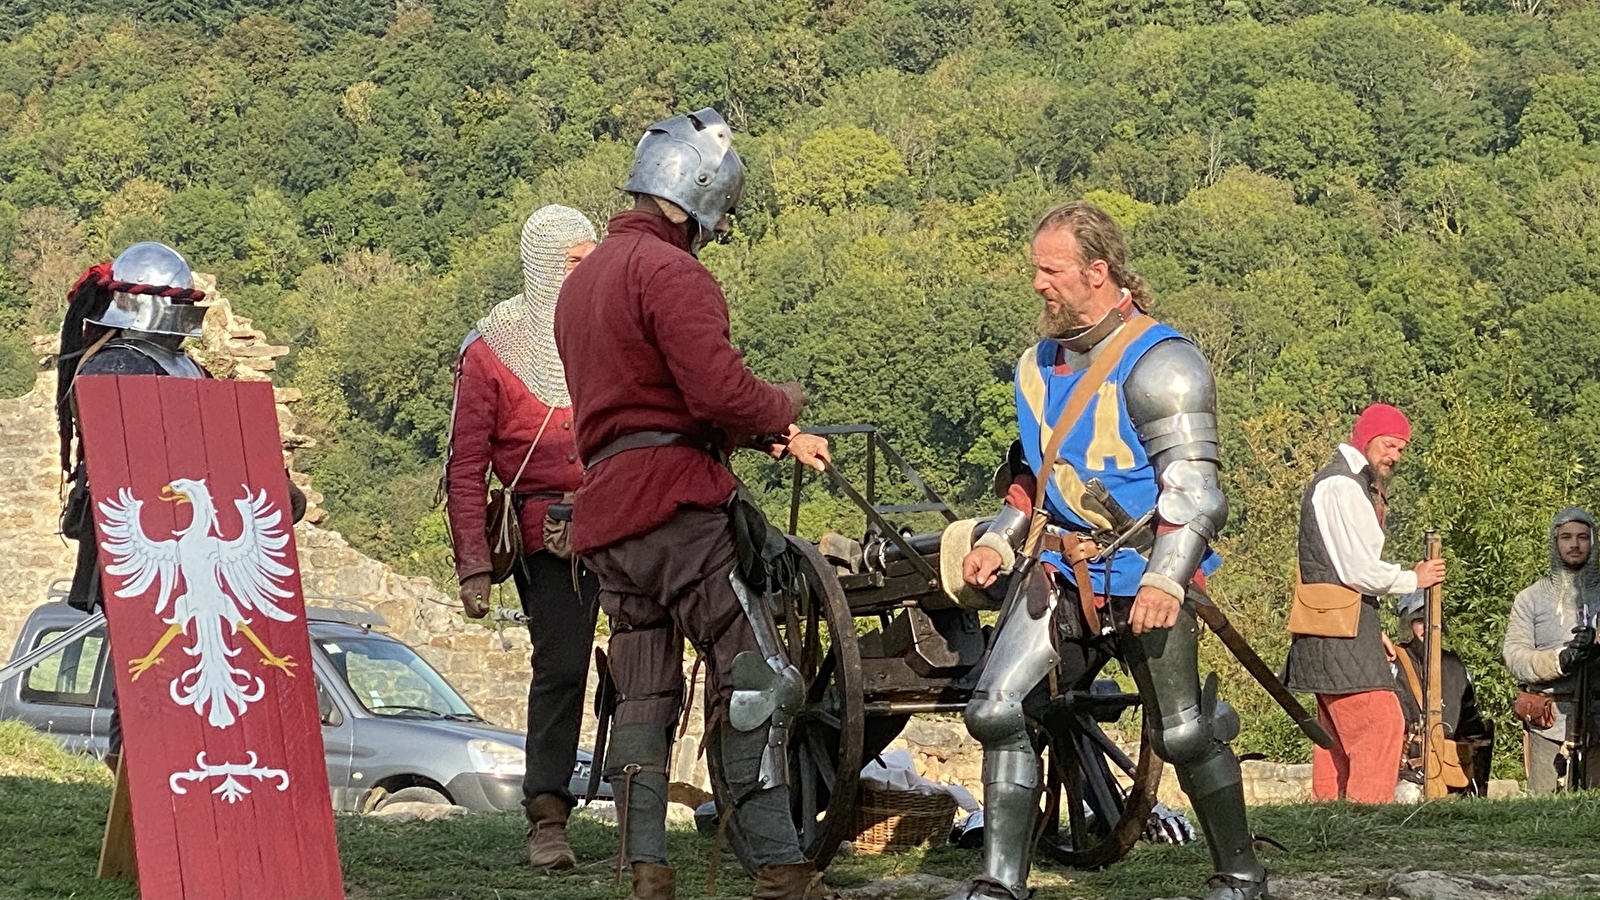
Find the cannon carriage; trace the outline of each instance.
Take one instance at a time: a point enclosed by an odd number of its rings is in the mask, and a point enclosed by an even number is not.
[[[829,532],[814,544],[795,536],[805,468],[795,465],[787,537],[800,562],[795,588],[778,595],[773,610],[789,654],[805,682],[805,703],[791,726],[788,746],[794,822],[805,854],[823,868],[851,835],[862,767],[901,733],[912,715],[962,712],[981,672],[993,619],[1002,602],[998,592],[947,594],[940,577],[940,533],[902,533],[893,519],[913,514],[934,512],[953,524],[959,517],[870,424],[813,428],[814,434],[866,440],[865,479],[860,489],[831,467],[826,477],[858,506],[870,524],[861,541]],[[1068,867],[1098,868],[1122,858],[1146,829],[1163,768],[1145,735],[1139,694],[1124,691],[1102,671],[1113,656],[1113,635],[1090,635],[1080,616],[1069,610],[1060,632],[1062,661],[1049,680],[1049,698],[1026,705],[1047,784],[1039,841],[1042,853]],[[879,457],[895,468],[923,499],[909,504],[880,504],[877,490]],[[1127,716],[1138,721],[1139,748],[1129,753],[1109,737],[1105,727]]]

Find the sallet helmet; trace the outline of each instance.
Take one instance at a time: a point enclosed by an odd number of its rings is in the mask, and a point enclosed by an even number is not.
[[[1396,613],[1402,633],[1409,636],[1411,623],[1426,619],[1427,596],[1425,591],[1417,590],[1400,596],[1396,602]]]
[[[114,291],[104,311],[85,320],[107,327],[146,333],[179,336],[200,336],[206,310],[190,300],[174,299],[151,293]],[[112,277],[115,281],[158,288],[193,289],[192,272],[188,263],[177,251],[161,243],[147,241],[131,245],[112,261]]]
[[[718,112],[710,107],[662,121],[649,127],[636,148],[635,160],[624,190],[630,193],[651,195],[671,201],[689,213],[705,232],[714,232],[724,216],[732,211],[743,198],[745,171],[742,161],[732,147],[732,130]]]

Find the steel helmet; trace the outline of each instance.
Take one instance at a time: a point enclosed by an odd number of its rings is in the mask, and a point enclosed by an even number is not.
[[[85,320],[111,328],[147,333],[184,336],[199,336],[206,310],[191,299],[170,298],[154,292],[116,290],[104,311]],[[193,289],[193,279],[189,264],[175,249],[158,242],[140,242],[130,246],[112,261],[111,278],[116,282],[155,288]]]
[[[745,175],[743,163],[732,147],[732,130],[719,113],[709,107],[692,113],[676,116],[649,126],[637,147],[634,163],[624,190],[630,193],[651,195],[670,201],[683,209],[707,232],[714,232],[724,216],[730,213],[743,198]]]

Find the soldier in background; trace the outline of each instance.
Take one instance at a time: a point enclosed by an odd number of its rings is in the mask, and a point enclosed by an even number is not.
[[[110,261],[88,268],[69,292],[58,357],[57,406],[61,465],[71,486],[61,520],[61,534],[79,542],[78,555],[67,603],[87,613],[103,603],[95,526],[73,390],[76,378],[99,375],[148,375],[184,378],[211,377],[182,347],[186,338],[200,337],[206,309],[196,304],[206,295],[194,287],[190,265],[176,250],[158,242],[137,242]],[[106,762],[115,771],[121,752],[120,709],[113,709]],[[305,496],[292,482],[288,484],[292,522],[298,522],[305,513]]]
[[[1385,404],[1371,404],[1356,418],[1349,443],[1339,445],[1332,460],[1314,477],[1302,496],[1297,547],[1299,578],[1305,585],[1328,585],[1346,593],[1357,608],[1355,634],[1349,637],[1302,633],[1293,636],[1285,665],[1287,687],[1317,695],[1318,719],[1335,741],[1333,749],[1313,748],[1313,797],[1318,800],[1346,799],[1363,804],[1393,803],[1404,744],[1404,720],[1394,688],[1394,649],[1379,621],[1379,597],[1425,589],[1445,580],[1444,560],[1425,560],[1408,569],[1381,559],[1386,537],[1387,486],[1411,436],[1410,422],[1399,409]]]
[[[1483,718],[1477,706],[1474,680],[1460,657],[1449,649],[1441,649],[1441,717],[1444,738],[1463,748],[1461,762],[1469,783],[1463,788],[1450,788],[1451,792],[1487,796],[1493,741],[1493,721]],[[1425,712],[1422,686],[1426,681],[1426,592],[1416,591],[1399,598],[1396,609],[1400,632],[1395,666],[1397,690],[1406,724],[1407,743],[1400,774],[1402,791],[1406,784],[1423,785],[1422,743]]]
[[[491,468],[516,507],[523,554],[511,570],[533,646],[528,700],[523,803],[528,823],[527,858],[534,867],[564,869],[576,863],[565,832],[569,813],[578,803],[568,787],[577,752],[584,692],[598,611],[596,579],[563,548],[546,545],[545,520],[551,505],[568,501],[583,477],[572,429],[572,410],[552,328],[556,302],[563,280],[597,245],[593,225],[577,210],[552,204],[534,211],[525,222],[520,239],[524,292],[495,306],[465,339],[458,358],[445,481],[453,553],[463,609],[473,619],[487,614],[492,565],[486,530],[486,480]]]
[[[1524,727],[1527,791],[1538,794],[1556,791],[1566,773],[1566,761],[1561,752],[1574,710],[1579,669],[1597,658],[1593,621],[1600,608],[1600,572],[1595,559],[1595,523],[1588,513],[1569,506],[1556,514],[1549,530],[1549,573],[1516,595],[1501,650],[1506,665],[1523,689],[1515,710]],[[1591,714],[1596,709],[1590,697]]]

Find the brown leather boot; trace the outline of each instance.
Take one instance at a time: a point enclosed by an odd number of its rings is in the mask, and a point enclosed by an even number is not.
[[[831,895],[822,883],[822,873],[817,871],[812,861],[788,864],[773,864],[762,866],[755,872],[755,885],[751,900],[820,900]]]
[[[570,809],[565,801],[555,794],[546,793],[538,795],[528,802],[525,809],[529,824],[527,843],[527,854],[530,864],[536,868],[557,869],[567,869],[575,866],[575,856],[566,838],[566,827]]]
[[[667,866],[635,861],[632,865],[632,889],[628,900],[675,900],[675,870]]]

